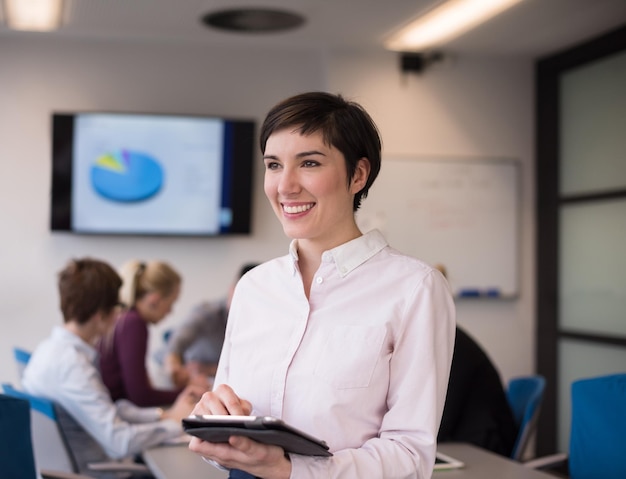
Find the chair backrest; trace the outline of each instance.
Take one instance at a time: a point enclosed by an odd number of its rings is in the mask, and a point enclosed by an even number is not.
[[[573,382],[571,388],[572,410],[569,455],[569,471],[571,479],[626,479],[626,373],[622,373],[577,380]]]
[[[18,347],[14,347],[13,350],[14,359],[17,367],[18,373],[18,378],[21,380],[23,376],[23,372],[31,357],[31,352],[24,349]]]
[[[517,461],[521,461],[524,457],[529,441],[536,428],[537,420],[539,415],[545,387],[545,377],[538,375],[517,377],[510,380],[507,389],[507,399],[511,408],[516,423],[518,427],[518,434],[511,454],[511,458]]]
[[[126,465],[120,462],[111,461],[99,443],[76,422],[72,415],[59,405],[49,400],[15,389],[11,384],[5,383],[1,385],[5,395],[24,400],[30,405],[32,437],[35,460],[38,470],[52,470],[64,473],[87,475],[95,479],[117,479],[131,477],[153,477],[134,465]],[[97,471],[89,466],[97,463],[101,466]],[[0,477],[2,472],[0,467]]]
[[[56,411],[52,402],[46,399],[38,397],[16,389],[11,384],[3,383],[2,388],[5,395],[26,401],[30,409],[30,423],[32,443],[37,469],[47,469],[70,473],[76,472],[76,468],[68,451],[67,445],[59,428]]]
[[[100,445],[64,408],[57,404],[53,404],[60,432],[69,454],[72,461],[75,472],[93,475],[101,479],[119,479],[120,476],[124,477],[129,474],[113,471],[101,471],[95,472],[90,469],[89,464],[98,463],[106,463],[111,464],[111,460]]]
[[[33,447],[31,437],[30,406],[27,400],[0,394],[0,464],[2,477],[11,478],[36,479],[37,475],[33,452]]]

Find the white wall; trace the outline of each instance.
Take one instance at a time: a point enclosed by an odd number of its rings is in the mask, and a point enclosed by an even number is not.
[[[237,267],[244,261],[268,259],[285,253],[288,244],[262,193],[262,165],[259,159],[255,180],[253,236],[224,239],[87,237],[49,232],[50,150],[50,115],[51,111],[94,110],[213,114],[255,119],[260,123],[265,113],[277,100],[303,90],[320,89],[340,92],[364,104],[380,126],[386,152],[394,154],[419,154],[513,156],[522,160],[521,265],[521,297],[515,301],[458,303],[459,322],[479,339],[497,363],[504,378],[533,371],[534,302],[532,152],[532,73],[530,60],[469,58],[446,62],[419,76],[401,76],[395,53],[321,55],[310,52],[211,49],[211,47],[56,40],[37,35],[0,39],[0,214],[0,381],[17,381],[11,350],[15,344],[32,350],[61,321],[54,277],[69,258],[90,255],[119,266],[128,258],[163,259],[174,265],[184,276],[183,292],[172,316],[153,331],[153,346],[163,328],[174,325],[200,299],[222,297]]]
[[[481,58],[449,58],[418,75],[401,73],[397,55],[384,53],[379,55],[334,55],[329,66],[329,84],[332,91],[344,92],[363,104],[377,122],[383,138],[384,154],[397,156],[510,157],[519,159],[521,176],[520,247],[519,265],[520,275],[520,297],[516,300],[457,300],[457,319],[485,348],[498,367],[505,381],[512,376],[534,372],[535,293],[534,282],[534,237],[533,92],[533,62],[528,59]],[[402,194],[395,191],[389,194]]]
[[[164,259],[176,267],[184,277],[183,292],[173,314],[163,326],[171,325],[198,300],[223,296],[240,264],[252,260],[265,260],[285,252],[288,243],[263,195],[262,186],[262,163],[259,158],[255,178],[253,236],[226,239],[89,237],[49,232],[50,152],[50,113],[56,110],[65,111],[80,110],[141,111],[212,114],[255,119],[259,124],[268,109],[285,96],[304,90],[326,88],[320,56],[304,53],[215,50],[194,46],[55,41],[37,37],[10,39],[0,37],[0,163],[4,171],[0,176],[0,316],[0,380],[17,380],[10,349],[16,344],[31,350],[49,333],[51,326],[63,323],[58,308],[55,276],[69,258],[90,255],[119,266],[129,258]]]

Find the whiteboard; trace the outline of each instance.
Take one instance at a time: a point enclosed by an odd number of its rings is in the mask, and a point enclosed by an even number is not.
[[[432,264],[441,263],[446,267],[449,281],[456,297],[491,297],[510,298],[518,295],[518,222],[519,198],[518,161],[511,159],[458,159],[384,157],[380,173],[357,214],[357,222],[364,233],[376,227],[383,233],[393,248]]]

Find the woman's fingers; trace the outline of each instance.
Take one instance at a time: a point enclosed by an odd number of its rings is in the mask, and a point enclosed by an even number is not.
[[[192,412],[194,414],[229,415],[249,415],[252,409],[249,401],[239,398],[232,389],[227,385],[222,384],[212,391],[204,393]]]

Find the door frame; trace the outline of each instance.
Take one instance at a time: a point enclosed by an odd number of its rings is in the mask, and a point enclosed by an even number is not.
[[[558,282],[559,232],[559,213],[562,206],[574,202],[593,201],[611,198],[626,198],[626,190],[580,195],[559,195],[559,168],[560,152],[559,137],[560,77],[567,71],[610,55],[626,50],[626,25],[563,52],[537,60],[535,67],[535,135],[536,141],[535,162],[535,182],[537,190],[536,212],[537,224],[536,249],[537,320],[536,335],[536,356],[537,372],[546,378],[546,384],[536,440],[536,451],[539,456],[557,452],[557,430],[558,340],[562,338],[573,338],[600,344],[616,344],[626,347],[626,338],[576,333],[558,328],[559,313]]]

